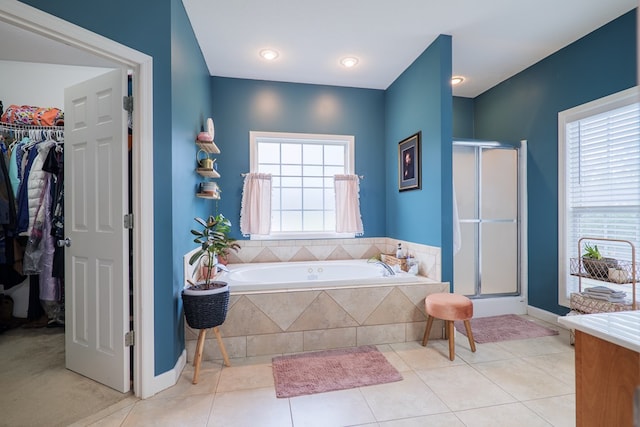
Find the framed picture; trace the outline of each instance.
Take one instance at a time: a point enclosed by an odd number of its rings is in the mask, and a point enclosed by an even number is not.
[[[399,191],[417,189],[421,188],[421,160],[420,152],[421,132],[418,132],[398,143],[398,187]]]

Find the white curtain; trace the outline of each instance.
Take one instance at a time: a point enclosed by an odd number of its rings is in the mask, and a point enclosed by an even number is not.
[[[457,198],[456,199],[455,182],[452,187],[453,189],[453,194],[452,198],[453,204],[453,255],[457,254],[460,250],[462,245],[461,238],[460,222],[459,218]]]
[[[243,190],[240,217],[240,223],[241,233],[245,236],[254,234],[257,235],[266,235],[270,234],[271,226],[271,184],[272,178],[271,174],[261,173],[250,173],[245,176]]]
[[[336,203],[335,202],[336,214],[336,232],[341,233],[354,233],[357,235],[363,235],[363,226],[360,209],[359,198],[359,177],[356,175],[335,175],[334,180]]]

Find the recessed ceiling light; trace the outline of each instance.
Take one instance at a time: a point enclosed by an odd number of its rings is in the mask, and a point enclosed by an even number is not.
[[[342,59],[341,58],[340,62],[344,67],[349,68],[354,67],[359,62],[358,58],[354,57],[346,57]]]
[[[278,52],[272,49],[264,49],[259,52],[260,56],[266,60],[270,61],[275,59],[279,56]]]
[[[457,85],[462,83],[465,80],[464,77],[460,76],[453,76],[451,80],[451,84],[453,85]]]

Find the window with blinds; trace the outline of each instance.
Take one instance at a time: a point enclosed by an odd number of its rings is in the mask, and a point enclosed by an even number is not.
[[[569,274],[569,259],[583,255],[578,253],[578,240],[583,237],[605,238],[628,240],[637,246],[640,241],[640,106],[637,95],[637,89],[630,90],[559,113],[559,211],[559,238],[560,304],[566,305],[570,293],[578,291],[578,279]],[[631,251],[628,245],[612,243],[597,242],[602,256],[631,261]]]
[[[272,199],[271,238],[316,238],[349,237],[335,232],[335,208],[334,175],[350,173],[354,170],[353,164],[354,136],[311,134],[303,134],[260,132],[250,132],[251,154],[251,171],[272,174]]]

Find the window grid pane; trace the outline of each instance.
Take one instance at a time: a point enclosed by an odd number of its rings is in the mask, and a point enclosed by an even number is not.
[[[317,141],[292,141],[286,140],[263,142],[258,139],[258,172],[267,172],[273,174],[272,183],[272,230],[276,232],[335,232],[334,174],[346,174],[346,143],[324,143]],[[278,157],[282,159],[281,163],[274,162]],[[269,151],[278,151],[277,155]]]

